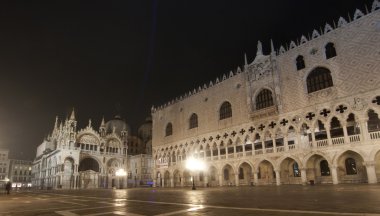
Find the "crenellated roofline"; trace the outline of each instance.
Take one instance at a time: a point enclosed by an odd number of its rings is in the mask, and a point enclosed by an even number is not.
[[[300,40],[290,42],[289,45],[285,45],[285,48],[282,44],[277,51],[274,51],[273,43],[271,40],[271,47],[272,51],[271,54],[275,54],[276,56],[280,56],[289,51],[313,40],[320,37],[325,34],[335,31],[342,28],[351,23],[363,17],[373,13],[380,9],[380,4],[379,0],[374,0],[370,11],[369,12],[367,6],[364,14],[360,9],[356,9],[354,13],[353,18],[348,17],[348,21],[341,16],[336,24],[333,20],[333,27],[327,22],[323,30],[322,27],[319,31],[315,29],[312,31],[312,35],[307,37],[301,34]],[[195,95],[207,89],[219,84],[224,81],[232,77],[245,71],[248,66],[254,64],[257,57],[264,56],[262,53],[261,44],[259,40],[258,47],[256,57],[252,63],[248,64],[246,55],[244,55],[245,63],[243,70],[239,67],[234,71],[230,71],[229,74],[223,74],[221,78],[217,77],[215,81],[210,81],[208,85],[206,83],[203,85],[177,97],[164,104],[160,105],[156,107],[153,105],[151,109],[152,114],[167,107],[176,103],[184,100],[193,95]]]

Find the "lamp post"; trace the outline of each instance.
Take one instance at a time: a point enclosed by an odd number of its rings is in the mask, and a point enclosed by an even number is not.
[[[118,169],[115,173],[118,178],[119,184],[119,189],[120,187],[120,177],[123,183],[123,177],[127,175],[127,174],[125,170],[121,168],[122,169]],[[124,187],[124,184],[123,185]]]
[[[196,190],[195,183],[194,173],[195,171],[199,171],[204,170],[205,165],[204,164],[202,160],[200,160],[193,158],[189,158],[186,163],[186,168],[190,170],[192,173],[192,190]]]

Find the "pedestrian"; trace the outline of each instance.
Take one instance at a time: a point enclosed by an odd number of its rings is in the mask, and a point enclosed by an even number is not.
[[[11,194],[10,193],[11,187],[11,183],[9,180],[6,184],[6,187],[7,195]]]

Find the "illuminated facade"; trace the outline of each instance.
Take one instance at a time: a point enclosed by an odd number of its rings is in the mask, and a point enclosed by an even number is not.
[[[91,121],[85,129],[77,130],[77,122],[73,111],[70,118],[59,124],[57,117],[52,133],[38,147],[32,170],[33,176],[33,186],[39,188],[46,189],[64,188],[62,189],[93,188],[123,188],[127,187],[127,180],[128,176],[118,176],[117,173],[129,173],[129,168],[128,143],[130,127],[118,116],[108,122],[102,121],[98,131],[94,130]],[[134,152],[137,154],[143,154],[146,152]]]
[[[9,150],[5,149],[0,149],[0,188],[4,186],[7,180],[9,180],[9,174],[8,176],[9,170],[9,162],[10,162],[8,157],[9,155]]]
[[[153,132],[154,179],[156,186],[167,187],[191,186],[191,176],[195,175],[195,183],[200,186],[288,184],[361,183],[377,183],[380,179],[380,66],[380,2],[375,0],[370,11],[365,13],[357,9],[349,21],[342,17],[333,25],[327,24],[320,30],[314,30],[309,37],[301,36],[297,42],[291,42],[285,49],[282,45],[277,52],[271,43],[271,52],[265,56],[259,41],[256,56],[253,62],[248,62],[246,57],[244,67],[193,90],[161,106],[152,108]],[[185,162],[190,157],[198,158],[206,163],[206,169],[192,174],[185,167]]]

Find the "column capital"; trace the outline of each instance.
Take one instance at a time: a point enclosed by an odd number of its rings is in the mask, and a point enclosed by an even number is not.
[[[367,167],[374,166],[376,165],[376,161],[364,161],[363,164],[364,165]]]

